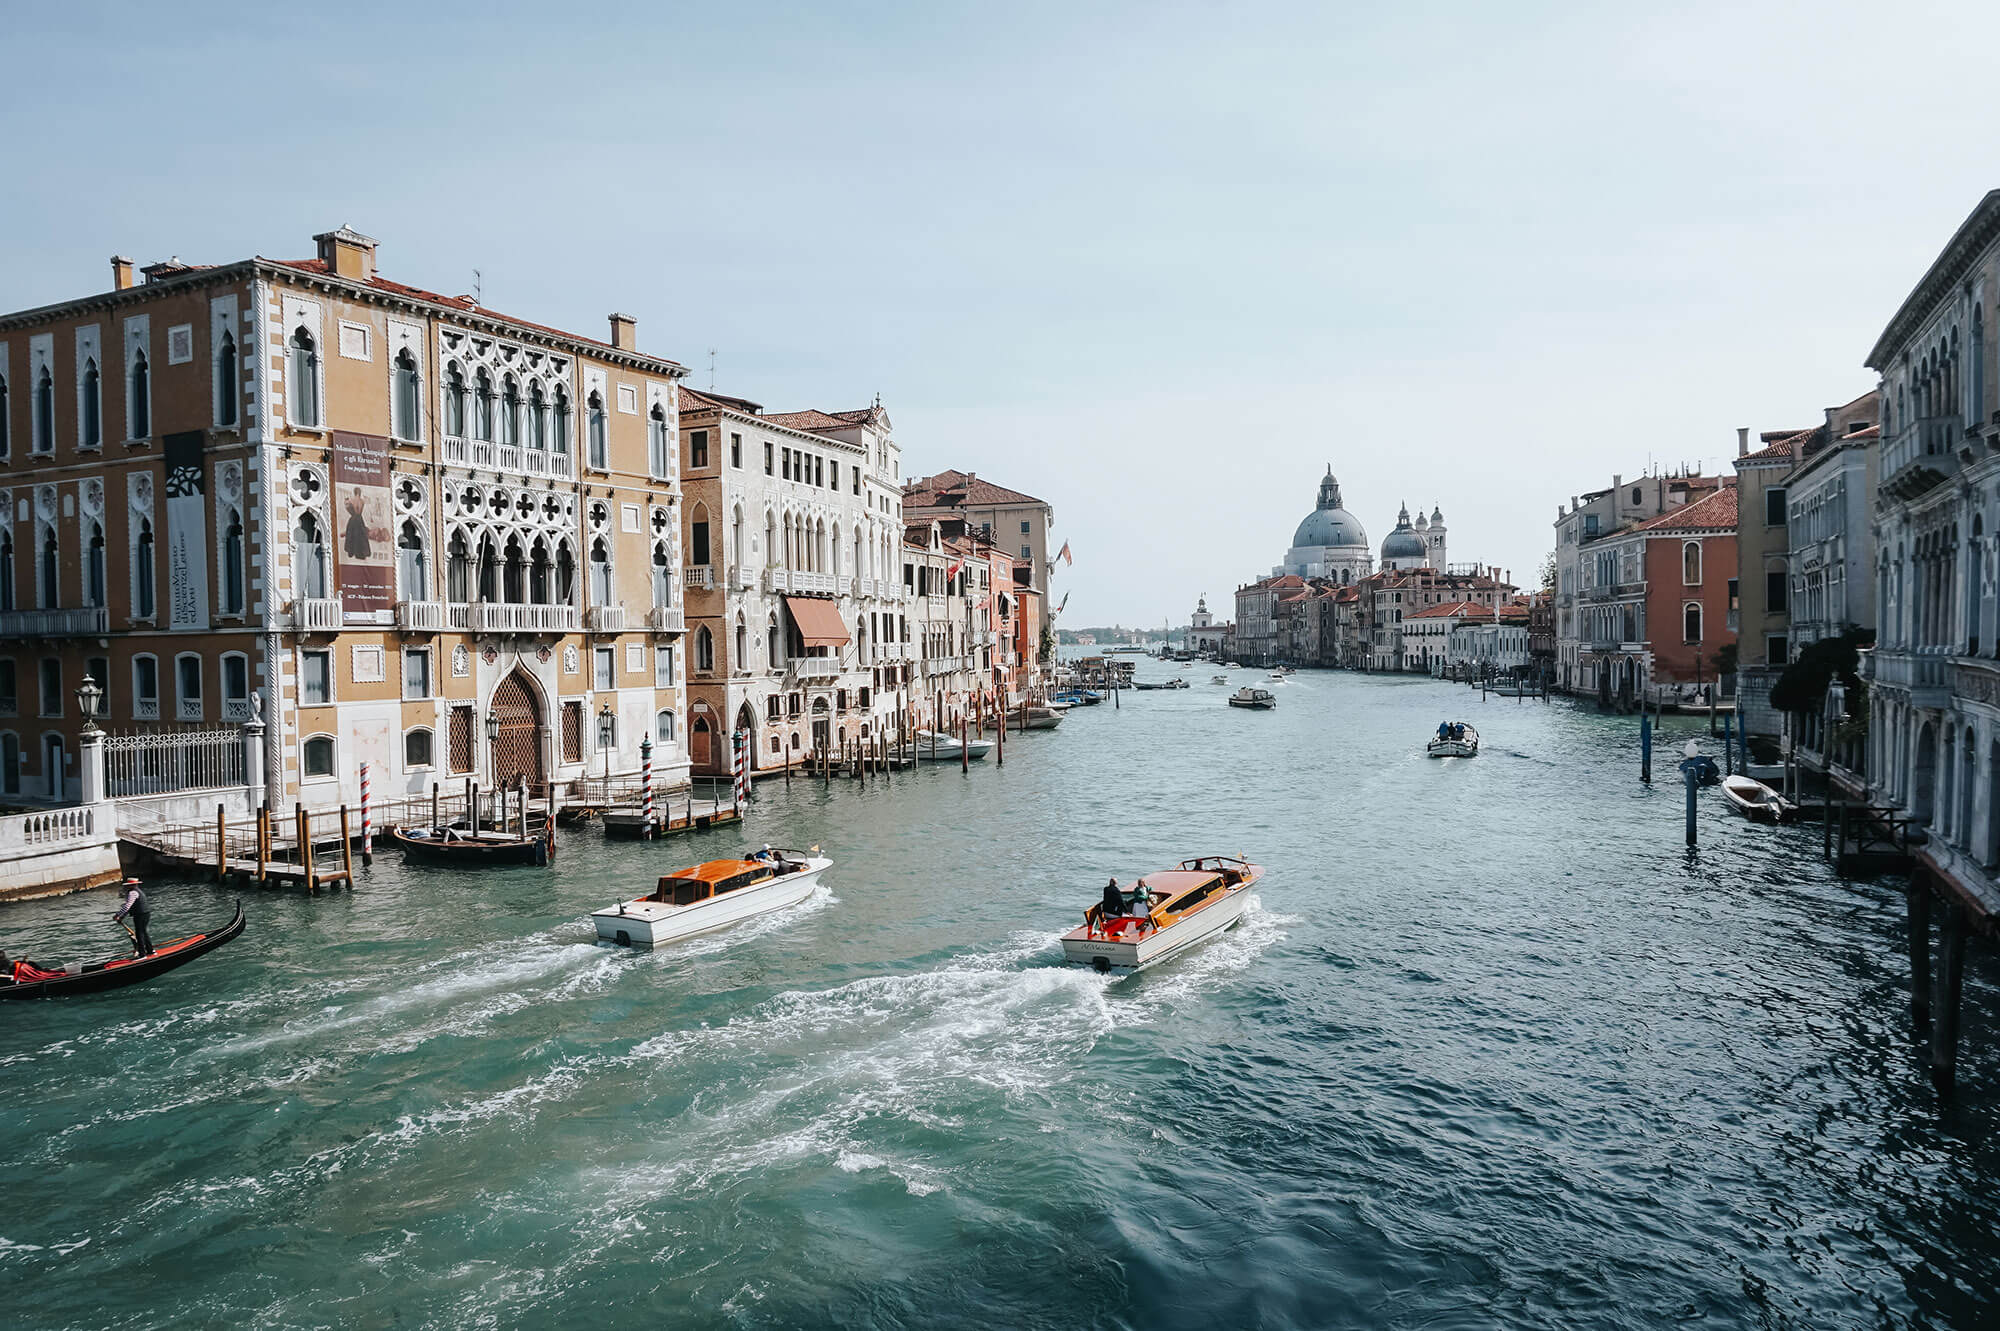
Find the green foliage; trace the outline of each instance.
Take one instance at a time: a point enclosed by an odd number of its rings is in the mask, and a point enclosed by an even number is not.
[[[1874,635],[1871,630],[1851,629],[1839,636],[1818,641],[1802,649],[1774,684],[1771,695],[1771,706],[1782,712],[1815,712],[1821,707],[1829,686],[1836,677],[1842,681],[1847,691],[1849,716],[1854,715],[1854,702],[1865,695],[1857,673],[1859,648],[1873,645]]]
[[[1711,663],[1718,677],[1737,673],[1739,661],[1739,648],[1736,642],[1732,641],[1722,645],[1712,654]]]

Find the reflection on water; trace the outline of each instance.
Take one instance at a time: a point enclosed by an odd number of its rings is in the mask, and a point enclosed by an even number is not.
[[[1700,851],[1683,852],[1678,787],[1639,785],[1634,724],[1555,705],[1492,700],[1429,681],[1300,674],[1270,714],[1227,709],[1219,685],[1133,695],[1007,743],[1005,768],[925,770],[879,782],[765,786],[747,826],[650,847],[569,833],[553,871],[406,872],[386,853],[350,895],[252,895],[250,931],[229,950],[151,986],[90,1001],[9,1006],[0,1029],[8,1193],[0,1260],[14,1325],[425,1325],[1426,1326],[1982,1326],[1994,1319],[1996,1157],[1990,961],[1975,952],[1961,1100],[1940,1114],[1910,1043],[1897,885],[1837,882],[1819,864],[1816,830],[1751,828],[1704,795]],[[1102,885],[1202,852],[1247,853],[1271,870],[1239,928],[1159,970],[1116,979],[1061,965],[1057,943]],[[820,843],[837,864],[804,906],[650,954],[595,945],[587,914],[675,866],[748,842]],[[10,908],[0,920],[8,946],[58,960],[108,946],[107,899],[94,894]],[[194,883],[157,889],[163,930],[224,919],[227,897]],[[1486,747],[1474,761],[1425,760],[1422,740],[1447,715],[1476,722]]]

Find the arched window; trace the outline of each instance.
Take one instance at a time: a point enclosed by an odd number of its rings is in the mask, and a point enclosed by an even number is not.
[[[556,565],[556,604],[575,605],[576,596],[574,556],[569,541],[565,539],[558,543]]]
[[[608,469],[607,419],[601,395],[593,390],[587,400],[588,465],[600,469]]]
[[[1703,637],[1702,608],[1700,602],[1690,602],[1684,603],[1683,612],[1684,643],[1699,644]]]
[[[302,747],[303,774],[308,779],[333,777],[335,773],[335,747],[333,737],[325,735],[316,735],[306,739]]]
[[[287,372],[291,421],[295,425],[316,429],[321,423],[318,381],[319,360],[314,339],[302,325],[295,330],[290,340],[289,362]]]
[[[486,370],[480,369],[475,376],[474,399],[474,436],[482,441],[492,441],[494,437],[494,396],[491,380]]]
[[[672,475],[672,461],[668,428],[663,406],[656,403],[651,410],[648,423],[650,476],[654,478],[666,478]]]
[[[41,608],[60,608],[60,564],[58,543],[54,528],[50,527],[45,531],[42,545],[39,571],[40,603]]]
[[[517,445],[521,440],[521,401],[517,383],[513,375],[509,374],[503,378],[500,429],[500,443],[504,445]]]
[[[100,446],[102,437],[101,416],[101,377],[94,357],[85,361],[81,390],[80,446],[88,448]]]
[[[0,375],[0,460],[5,460],[10,454],[10,402],[7,382],[4,375]]]
[[[398,438],[412,440],[420,439],[420,401],[418,368],[413,353],[407,347],[398,352],[394,362],[393,381],[393,412],[392,433]]]
[[[466,387],[461,367],[455,362],[447,366],[445,385],[445,431],[448,436],[460,438],[464,437],[466,426]]]
[[[434,752],[434,736],[432,730],[419,727],[404,733],[404,766],[405,770],[429,768],[433,766]]]
[[[103,607],[106,603],[106,581],[105,540],[102,525],[93,521],[87,552],[85,587],[85,605],[92,607]]]
[[[231,334],[224,330],[217,347],[214,366],[215,419],[218,427],[231,427],[237,424],[240,387],[240,373],[236,344]]]
[[[714,643],[712,633],[706,625],[698,626],[695,636],[695,657],[694,668],[700,673],[712,673],[714,669]]]
[[[49,369],[45,365],[37,376],[33,405],[31,450],[37,452],[53,451],[55,432],[54,385]]]
[[[447,596],[451,602],[463,604],[468,601],[471,584],[471,560],[469,547],[463,531],[453,531],[448,544],[447,585]]]
[[[748,658],[747,643],[747,630],[744,618],[739,611],[734,628],[734,652],[732,669],[739,670],[743,669]]]
[[[533,541],[530,554],[529,600],[534,604],[543,605],[551,603],[552,585],[552,565],[547,544],[544,538],[538,537]]]
[[[0,610],[11,611],[15,609],[15,585],[16,573],[14,547],[10,523],[0,523]]]
[[[571,411],[566,391],[560,384],[553,389],[553,433],[554,445],[557,450],[567,453],[571,442]]]
[[[324,532],[316,515],[308,511],[300,516],[295,532],[295,577],[300,596],[309,599],[325,599],[328,594],[328,569]]]
[[[772,612],[768,617],[766,642],[768,662],[773,671],[782,669],[786,658],[784,635],[780,627],[776,613]]]
[[[548,417],[547,402],[540,384],[533,384],[530,389],[529,406],[530,446],[538,451],[546,451],[548,447]]]
[[[739,504],[732,510],[730,540],[730,560],[733,566],[739,568],[743,566],[744,553],[743,536],[743,513]]]
[[[661,710],[656,717],[655,739],[658,744],[672,744],[676,737],[676,725],[675,714],[670,710]]]
[[[511,535],[506,542],[504,556],[503,590],[505,601],[511,604],[519,604],[525,602],[525,560],[519,538]]]
[[[134,617],[142,619],[152,619],[155,614],[156,579],[154,533],[149,519],[141,518],[134,562]]]
[[[480,540],[478,588],[480,600],[486,602],[499,602],[500,596],[498,551],[491,533],[483,535]]]
[[[415,520],[405,520],[400,529],[397,545],[398,572],[403,600],[425,601],[429,597],[427,559],[420,530]]]
[[[227,614],[244,614],[246,600],[245,548],[243,527],[240,515],[232,510],[225,530],[222,573],[223,611]]]
[[[128,378],[128,406],[129,438],[136,439],[146,438],[151,435],[149,376],[147,357],[143,351],[136,351],[133,356]]]
[[[590,548],[590,561],[591,591],[593,603],[602,606],[617,604],[613,591],[611,562],[607,543],[602,536],[594,539]]]
[[[656,608],[667,608],[672,606],[672,571],[669,551],[665,541],[656,541],[652,548],[653,604]]]
[[[1682,555],[1683,563],[1683,580],[1685,585],[1700,585],[1702,581],[1702,560],[1701,543],[1697,541],[1684,542]]]

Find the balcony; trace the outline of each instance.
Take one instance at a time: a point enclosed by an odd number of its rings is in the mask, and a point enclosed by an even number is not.
[[[1935,416],[1918,419],[1913,426],[1904,430],[1883,450],[1879,488],[1882,494],[1898,501],[1908,501],[1926,493],[1958,470],[1958,460],[1955,446],[1963,425],[1954,417]]]
[[[714,570],[712,566],[685,567],[682,572],[683,585],[688,588],[703,591],[712,590],[714,586]]]
[[[825,657],[808,656],[791,658],[787,663],[788,671],[793,678],[800,681],[835,680],[841,673],[841,663],[838,658],[829,656]]]
[[[432,633],[442,631],[446,620],[445,603],[436,601],[398,601],[396,609],[396,622],[399,630],[406,633]]]
[[[751,571],[739,563],[728,570],[728,584],[731,589],[741,591],[749,590],[755,585],[755,579]]]
[[[685,632],[684,611],[681,607],[654,606],[647,614],[647,627],[652,631],[658,633],[677,634]]]
[[[37,610],[20,610],[0,612],[0,638],[21,638],[75,636],[100,636],[108,633],[108,610],[102,606]]]
[[[291,626],[297,632],[336,632],[343,626],[344,618],[342,601],[338,598],[315,598],[297,597],[292,601]]]
[[[1878,648],[1860,653],[1874,681],[1882,685],[1907,692],[1911,705],[1923,708],[1944,708],[1950,701],[1951,658],[1941,648],[1923,649],[1913,652]]]
[[[576,607],[565,605],[518,604],[483,602],[470,605],[469,626],[471,631],[483,633],[534,634],[557,634],[578,631],[579,615]]]
[[[876,644],[872,648],[875,659],[882,661],[893,661],[910,659],[910,644],[899,642],[885,642]]]
[[[790,570],[768,566],[763,572],[762,578],[764,589],[769,592],[782,593],[790,591]]]
[[[625,607],[621,605],[601,605],[588,607],[584,613],[585,631],[594,634],[617,634],[625,631],[626,623]]]
[[[876,595],[876,580],[868,578],[856,577],[852,581],[851,594],[857,597],[868,598]]]

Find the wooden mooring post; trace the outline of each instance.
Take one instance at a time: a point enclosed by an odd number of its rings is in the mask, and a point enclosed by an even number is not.
[[[1925,874],[1920,869],[1912,874],[1906,893],[1906,912],[1911,971],[1911,1013],[1916,1039],[1927,1040],[1931,1034],[1931,1011],[1932,977],[1930,957],[1930,930],[1931,898]]]
[[[1956,1068],[1961,1020],[1961,995],[1968,926],[1963,905],[1954,902],[1947,904],[1941,924],[1940,948],[1933,1005],[1931,1064],[1933,1083],[1940,1096],[1948,1099],[1954,1093]]]
[[[225,881],[227,869],[227,840],[225,807],[222,802],[218,802],[216,820],[216,879],[219,884]]]
[[[1640,730],[1641,752],[1641,782],[1651,784],[1652,740],[1652,727],[1650,717],[1642,710]]]
[[[341,851],[343,880],[352,889],[352,867],[353,844],[350,834],[349,809],[344,803],[340,808]]]
[[[270,806],[267,800],[260,803],[257,814],[256,859],[256,882],[261,886],[265,883],[267,876],[267,865],[270,857],[271,839]]]

